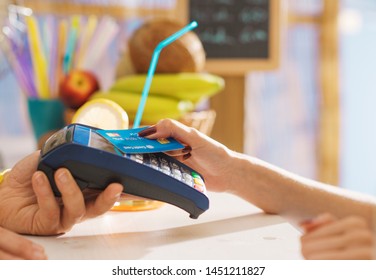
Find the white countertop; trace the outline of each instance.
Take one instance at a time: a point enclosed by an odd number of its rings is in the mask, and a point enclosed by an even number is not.
[[[282,218],[275,215],[267,215],[248,203],[236,197],[227,194],[209,193],[210,203],[210,209],[195,220],[189,218],[187,213],[179,208],[166,204],[160,208],[155,210],[136,212],[110,212],[100,217],[86,221],[77,225],[69,232],[61,236],[45,237],[29,237],[34,241],[44,246],[50,259],[130,259],[134,260],[143,259],[159,259],[163,260],[174,259],[178,260],[213,259],[277,259],[301,259],[299,241],[300,233]]]

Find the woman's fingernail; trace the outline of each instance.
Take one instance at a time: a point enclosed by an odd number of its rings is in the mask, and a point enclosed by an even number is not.
[[[191,153],[188,153],[183,155],[183,160],[186,160],[191,157]]]
[[[144,137],[154,134],[156,132],[156,128],[155,126],[151,126],[147,128],[146,129],[139,132],[138,134],[140,137]]]
[[[190,153],[192,150],[193,149],[189,146],[187,146],[182,149],[182,153]]]

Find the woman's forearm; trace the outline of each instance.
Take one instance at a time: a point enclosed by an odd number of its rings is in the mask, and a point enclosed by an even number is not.
[[[309,219],[323,212],[329,212],[339,217],[351,215],[360,215],[366,218],[371,225],[376,211],[376,199],[372,197],[353,192],[333,186],[321,183],[301,177],[257,159],[238,153],[233,153],[234,170],[231,182],[232,192],[260,208],[269,213],[275,213],[289,218],[298,222],[307,219]]]

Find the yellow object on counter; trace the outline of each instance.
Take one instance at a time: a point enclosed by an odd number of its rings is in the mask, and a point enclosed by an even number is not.
[[[125,200],[117,202],[114,205],[111,209],[111,211],[140,211],[153,210],[162,207],[164,204],[164,202],[157,201],[153,200],[142,199],[136,200],[138,199],[132,199],[128,200]]]
[[[5,176],[5,174],[11,171],[11,169],[7,169],[1,172],[0,173],[0,184],[1,184]]]

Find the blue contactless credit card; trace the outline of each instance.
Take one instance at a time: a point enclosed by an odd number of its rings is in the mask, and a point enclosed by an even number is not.
[[[173,138],[153,139],[149,139],[138,136],[139,132],[145,129],[145,127],[142,128],[140,128],[121,130],[96,130],[96,134],[97,133],[106,139],[121,151],[128,154],[137,153],[150,153],[163,152],[181,149],[185,147]]]

